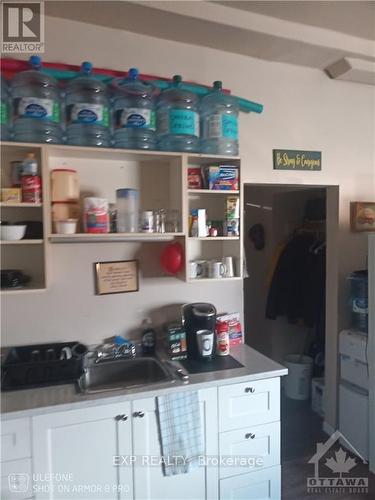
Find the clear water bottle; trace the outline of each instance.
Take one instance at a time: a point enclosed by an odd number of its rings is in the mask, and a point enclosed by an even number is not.
[[[226,155],[230,155],[234,156],[238,154],[238,121],[239,107],[237,101],[234,97],[222,92],[222,82],[215,81],[211,92],[202,98],[200,107],[201,125],[201,152],[209,154]]]
[[[6,80],[1,74],[1,112],[0,116],[1,130],[1,141],[7,141],[10,139],[9,122],[9,102],[8,85]]]
[[[11,82],[12,106],[12,111],[14,140],[22,142],[53,143],[62,143],[63,137],[61,123],[61,112],[60,91],[56,80],[42,71],[42,64],[40,56],[32,56],[29,60],[31,69],[16,74]]]
[[[177,75],[173,77],[173,81],[169,88],[162,92],[158,100],[157,109],[157,126],[158,146],[160,150],[167,151],[185,151],[194,152],[198,151],[199,143],[199,126],[198,97],[194,93],[181,89],[182,81],[181,76]]]
[[[139,73],[137,68],[131,68],[128,73],[128,77],[124,79],[115,79],[112,84],[114,93],[113,110],[114,134],[114,146],[118,148],[137,149],[156,149],[155,116],[155,89],[153,85],[138,78]]]
[[[109,100],[106,85],[93,76],[92,65],[90,62],[83,62],[81,66],[80,75],[70,81],[66,88],[65,106],[66,118],[66,142],[71,145],[85,146],[110,147],[110,123]]]

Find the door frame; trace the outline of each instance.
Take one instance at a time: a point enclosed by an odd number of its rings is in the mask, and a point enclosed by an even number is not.
[[[294,188],[302,190],[313,189],[324,189],[326,192],[326,207],[327,211],[326,218],[327,243],[326,250],[326,314],[325,327],[326,331],[325,366],[325,382],[324,401],[325,413],[323,425],[323,429],[326,433],[331,434],[338,428],[338,413],[339,355],[338,351],[339,327],[338,315],[339,307],[339,267],[338,263],[339,257],[338,241],[339,233],[339,201],[340,185],[314,184],[268,183],[259,183],[247,182],[243,184],[244,202],[245,204],[246,186],[256,187],[289,188]],[[243,295],[243,310],[245,315],[246,298],[244,286]]]
[[[369,375],[369,422],[375,422],[375,233],[373,233],[368,235],[368,264],[369,286],[369,303],[368,301],[369,315],[368,342],[368,351],[367,355]],[[375,429],[373,425],[369,425],[369,467],[371,472],[375,473]]]

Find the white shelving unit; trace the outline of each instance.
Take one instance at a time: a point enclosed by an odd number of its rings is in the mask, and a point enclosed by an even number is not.
[[[195,207],[206,208],[210,219],[224,219],[224,205],[226,196],[240,196],[242,211],[242,201],[241,190],[225,191],[203,189],[195,190],[187,188],[187,168],[191,166],[218,165],[222,164],[240,167],[240,158],[198,154],[186,154],[171,152],[136,151],[110,148],[98,148],[58,145],[3,142],[1,146],[2,154],[2,186],[10,185],[10,161],[24,159],[30,151],[36,155],[41,170],[43,193],[43,204],[16,203],[0,203],[2,218],[14,222],[20,220],[38,220],[43,222],[44,231],[42,240],[20,240],[16,242],[2,242],[3,253],[1,265],[2,269],[20,269],[33,278],[28,288],[2,291],[2,293],[18,293],[42,290],[48,286],[47,273],[48,254],[52,251],[55,244],[122,243],[160,243],[176,240],[181,243],[185,251],[185,267],[178,277],[187,282],[197,282],[188,278],[186,271],[189,260],[200,259],[220,259],[226,256],[233,256],[236,263],[236,277],[216,280],[202,279],[198,282],[226,281],[233,279],[242,279],[242,237],[224,237],[190,238],[188,231],[188,218],[190,209]],[[80,183],[81,197],[94,196],[105,198],[111,203],[115,202],[116,188],[139,188],[141,210],[161,209],[174,210],[179,214],[178,223],[178,232],[158,233],[126,233],[88,234],[83,232],[81,226],[78,233],[71,235],[54,234],[52,226],[50,192],[50,171],[56,168],[72,168],[78,171]]]

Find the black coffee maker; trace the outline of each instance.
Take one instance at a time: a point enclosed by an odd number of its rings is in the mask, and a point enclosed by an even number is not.
[[[187,348],[187,354],[189,359],[203,359],[210,360],[215,355],[216,339],[215,327],[216,323],[216,309],[214,305],[207,303],[191,303],[183,306],[182,310],[183,320],[186,332]],[[204,336],[204,340],[197,341],[200,335]],[[203,346],[209,348],[203,350]],[[213,334],[210,336],[210,331]]]

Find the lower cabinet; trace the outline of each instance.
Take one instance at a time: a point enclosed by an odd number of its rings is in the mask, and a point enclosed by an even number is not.
[[[162,472],[161,457],[155,398],[146,398],[120,404],[106,405],[33,417],[33,460],[34,464],[33,487],[35,500],[131,500],[214,500],[218,498],[218,468],[203,465],[195,468],[187,474],[165,477]],[[217,403],[217,388],[199,390],[200,407],[205,449],[203,454],[216,457],[218,452]]]
[[[158,435],[158,425],[156,415],[156,402],[154,397],[133,402],[133,408],[136,415],[140,410],[145,417],[133,419],[134,454],[141,459],[134,469],[134,486],[135,498],[141,500],[216,500],[218,496],[218,468],[207,462],[193,469],[186,474],[164,477],[161,468],[158,464],[158,458],[160,454],[160,447]],[[204,456],[217,458],[218,453],[218,440],[216,388],[199,390],[201,420],[203,424]]]
[[[35,500],[47,499],[51,500],[64,499],[74,500],[95,499],[133,499],[132,467],[119,467],[115,465],[116,458],[120,455],[128,456],[132,454],[131,413],[131,402],[53,413],[32,418],[33,446],[33,461],[34,465],[33,484]]]
[[[281,496],[281,466],[275,466],[269,468],[220,480],[220,500],[280,500]]]

